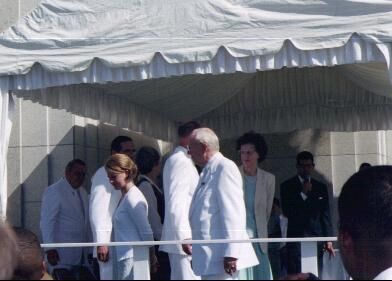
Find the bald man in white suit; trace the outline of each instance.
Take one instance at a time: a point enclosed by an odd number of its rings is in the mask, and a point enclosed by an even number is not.
[[[219,151],[219,139],[213,131],[206,128],[193,131],[190,143],[190,150],[193,160],[203,168],[199,183],[192,201],[190,212],[190,220],[193,240],[214,240],[218,239],[237,240],[245,240],[249,239],[246,229],[246,211],[243,193],[243,186],[242,177],[236,164],[223,156]],[[200,245],[184,245],[184,251],[192,255],[194,272],[202,277],[202,280],[238,280],[239,270],[252,267],[259,264],[258,260],[251,243],[237,244],[230,244]]]

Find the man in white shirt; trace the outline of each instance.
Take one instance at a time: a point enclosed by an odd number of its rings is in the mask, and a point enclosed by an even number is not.
[[[177,241],[191,239],[192,235],[189,220],[189,209],[194,192],[198,184],[199,179],[199,175],[188,151],[189,142],[192,132],[201,126],[195,122],[189,122],[179,127],[178,133],[179,141],[179,145],[174,152],[166,162],[163,174],[163,181],[165,200],[165,216],[162,237],[162,241]],[[171,280],[196,280],[201,279],[194,274],[191,265],[191,259],[183,250],[181,245],[165,245],[160,247],[160,250],[169,254],[171,269]]]
[[[339,239],[342,257],[347,271],[354,280],[392,280],[392,167],[389,166],[371,168],[361,171],[350,178],[343,188],[339,200]]]
[[[236,164],[223,156],[220,152],[219,139],[213,131],[205,127],[194,131],[191,137],[190,146],[190,152],[195,163],[203,167],[198,186],[193,198],[190,210],[190,221],[193,240],[215,240],[219,239],[238,240],[249,240],[246,228],[246,209],[244,200],[242,176]],[[192,263],[195,274],[200,275],[203,280],[237,280],[240,270],[258,265],[259,263],[251,243],[241,244],[229,243],[226,244],[192,245],[184,245],[184,251],[193,257]]]
[[[95,174],[92,179],[92,183],[90,199],[90,209],[89,213],[94,243],[109,243],[113,240],[111,238],[112,232],[112,218],[120,200],[121,196],[121,192],[114,189],[110,183],[104,167],[101,167]],[[102,280],[113,280],[113,265],[112,254],[109,247],[102,246],[104,247],[98,247],[94,252],[94,256],[98,258],[100,270],[100,276]],[[132,139],[126,136],[119,136],[112,141],[111,148],[111,154],[121,153],[127,155],[133,160],[136,150]]]
[[[44,244],[58,243],[85,243],[90,241],[88,210],[88,194],[82,186],[84,182],[86,174],[86,164],[82,161],[77,159],[72,161],[67,165],[64,178],[60,179],[58,182],[47,188],[43,195],[40,226]],[[81,266],[87,261],[86,256],[86,249],[80,248],[60,248],[58,249],[50,249],[46,251],[47,260],[50,266],[59,266],[71,269],[76,266]]]

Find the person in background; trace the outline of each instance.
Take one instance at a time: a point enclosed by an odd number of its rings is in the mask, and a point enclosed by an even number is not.
[[[150,241],[154,241],[153,232],[148,220],[148,205],[146,199],[134,183],[138,173],[137,167],[129,157],[123,154],[115,154],[109,158],[105,165],[109,180],[112,185],[115,189],[120,191],[122,195],[118,206],[113,215],[113,232],[114,242]],[[114,248],[114,258],[116,269],[116,279],[121,280],[134,280],[134,252],[132,246],[122,246]],[[152,272],[155,273],[158,265],[154,252],[154,246],[151,249],[151,261],[153,269]]]
[[[8,225],[0,221],[0,276],[0,280],[11,280],[15,269],[17,266],[17,258],[18,246],[16,241],[15,234]]]
[[[237,140],[237,149],[240,154],[242,165],[240,169],[244,182],[244,194],[247,216],[247,230],[248,234],[251,239],[260,238],[268,238],[268,224],[271,214],[275,192],[275,176],[258,167],[265,159],[267,155],[268,149],[265,139],[259,134],[252,132],[245,134]],[[260,264],[256,267],[243,270],[240,274],[240,280],[272,280],[273,277],[268,256],[268,248],[267,244],[253,244],[256,253]]]
[[[121,192],[114,189],[110,183],[104,167],[101,167],[95,174],[92,179],[91,193],[90,198],[90,208],[89,212],[92,232],[93,234],[93,241],[96,243],[111,243],[112,225],[112,218],[115,210],[118,205],[121,196]],[[100,273],[101,280],[113,280],[113,266],[111,256],[111,248],[104,246],[95,248],[94,253],[94,257],[98,258]],[[111,154],[121,153],[126,155],[132,159],[134,159],[135,149],[135,145],[132,139],[126,136],[118,136],[111,142]]]
[[[78,158],[68,163],[65,170],[65,177],[60,180],[46,189],[43,195],[41,213],[41,218],[40,227],[44,244],[61,243],[86,243],[91,241],[91,235],[89,226],[88,209],[88,194],[82,186],[86,176],[87,169],[85,163]],[[80,248],[56,248],[46,250],[46,256],[48,263],[53,270],[55,266],[77,271],[82,266],[87,264],[88,249]]]
[[[339,241],[342,257],[346,268],[350,276],[355,280],[392,280],[392,166],[384,166],[371,168],[361,171],[350,178],[343,188],[338,202],[339,210]]]
[[[298,174],[293,178],[285,182],[281,186],[281,196],[283,213],[288,219],[288,238],[325,237],[332,237],[333,232],[330,213],[329,198],[328,190],[326,185],[312,178],[313,173],[315,168],[314,157],[311,153],[305,151],[297,155],[297,168]],[[296,274],[302,272],[301,268],[301,250],[300,243],[290,243],[287,245],[288,255],[288,274]],[[331,256],[335,255],[332,241],[323,245],[319,245],[319,266],[321,270],[323,251],[324,249],[329,252]]]
[[[14,271],[13,280],[41,280],[43,279],[48,280],[49,276],[46,271],[46,267],[44,259],[43,251],[41,248],[40,243],[38,238],[35,234],[28,230],[20,228],[14,228],[15,233],[18,246],[18,258],[17,267]]]
[[[189,214],[193,240],[212,240],[216,239],[245,240],[249,239],[246,229],[246,209],[244,200],[243,185],[241,174],[236,164],[223,156],[220,152],[220,144],[217,136],[211,129],[204,128],[193,131],[190,141],[190,152],[195,163],[203,167],[198,186],[194,195]],[[259,264],[257,257],[251,243],[241,244],[231,243],[227,244],[189,245],[183,245],[184,252],[193,256],[192,265],[196,275],[200,275],[203,280],[238,280],[240,270],[253,267]]]
[[[372,167],[372,165],[368,163],[365,163],[361,164],[361,165],[359,170],[362,171]]]
[[[287,275],[287,251],[285,243],[268,243],[269,251],[269,255],[271,263],[272,273],[273,271],[274,280],[277,280]],[[274,201],[270,220],[268,225],[269,233],[269,238],[287,238],[287,232],[288,220],[282,213],[280,201],[275,197]]]
[[[198,184],[199,178],[198,172],[189,154],[189,144],[191,135],[194,130],[201,127],[197,122],[190,122],[180,126],[178,130],[178,146],[166,162],[164,167],[163,176],[163,181],[165,200],[165,215],[163,228],[162,241],[179,241],[191,239],[192,235],[189,220],[189,210],[193,195]],[[169,254],[171,270],[171,280],[198,280],[201,278],[196,276],[191,266],[191,258],[183,250],[181,245],[163,245],[159,249]]]
[[[162,226],[164,221],[165,209],[164,195],[162,190],[159,186],[159,177],[161,173],[161,155],[157,150],[151,147],[141,147],[137,153],[136,158],[136,163],[140,174],[137,186],[146,198],[149,207],[148,218],[154,234],[155,241],[160,241],[162,234]],[[166,280],[170,279],[170,265],[168,255],[162,252],[158,252],[158,247],[156,247],[157,255],[160,267],[156,275],[152,276],[152,280]]]

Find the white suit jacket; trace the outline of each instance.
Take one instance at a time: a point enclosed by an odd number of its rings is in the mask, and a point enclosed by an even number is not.
[[[261,169],[258,169],[257,174],[256,190],[255,199],[255,214],[256,222],[257,226],[258,238],[268,238],[268,223],[271,216],[272,209],[275,192],[275,176]],[[268,254],[268,244],[260,244],[261,248],[265,254]],[[244,176],[244,171],[243,167],[240,167],[241,174]]]
[[[125,242],[148,241],[154,241],[153,232],[148,220],[148,205],[144,196],[137,187],[132,187],[121,201],[113,217],[113,229],[114,233],[113,237],[115,242]],[[134,257],[133,248],[132,246],[123,246],[115,248],[117,261],[121,261],[126,259],[130,259]]]
[[[178,147],[166,162],[163,174],[163,181],[165,200],[165,217],[162,236],[162,241],[176,241],[190,239],[192,236],[189,220],[189,210],[191,202],[199,180],[199,174],[187,150],[183,147]],[[183,251],[181,245],[165,245],[160,247],[160,250],[168,253],[186,255]]]
[[[190,218],[193,240],[207,240],[226,239],[245,240],[249,239],[246,229],[246,212],[243,189],[243,181],[239,170],[235,163],[225,158],[222,154],[217,153],[204,168],[200,178],[199,184],[193,199],[190,211]],[[204,276],[225,274],[223,263],[225,257],[238,258],[237,264],[238,270],[255,266],[259,263],[252,245],[248,244],[228,244],[208,245],[204,246],[200,245],[193,245],[193,268],[196,275]]]
[[[110,183],[106,171],[104,167],[101,167],[92,178],[92,183],[90,199],[90,220],[93,237],[94,242],[103,243],[111,242],[112,226],[112,218],[115,211],[117,207],[121,197],[121,192],[114,189],[114,187]],[[94,255],[96,258],[96,248],[94,251]]]
[[[44,243],[81,243],[90,242],[91,234],[89,234],[88,205],[88,196],[86,191],[82,187],[77,190],[73,189],[66,179],[63,178],[56,183],[46,189],[43,195],[40,226]],[[58,251],[60,258],[60,265],[71,266],[80,265],[83,249],[79,248],[68,249],[60,248],[56,251]],[[79,196],[77,193],[79,190],[83,203],[83,210]]]

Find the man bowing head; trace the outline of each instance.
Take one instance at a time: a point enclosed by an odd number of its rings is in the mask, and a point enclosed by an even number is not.
[[[246,210],[244,201],[242,177],[235,163],[223,156],[220,152],[219,139],[211,129],[202,128],[194,131],[191,137],[190,146],[190,152],[194,162],[203,168],[199,183],[192,201],[190,212],[190,220],[193,240],[215,240],[219,239],[240,240],[249,240],[246,230]],[[184,251],[193,256],[193,268],[196,275],[201,275],[203,280],[233,280],[238,279],[238,271],[259,264],[251,243],[241,244],[228,243],[224,244],[192,245],[184,245]]]

